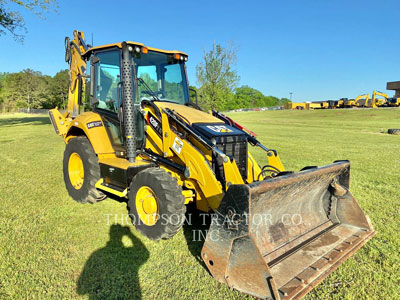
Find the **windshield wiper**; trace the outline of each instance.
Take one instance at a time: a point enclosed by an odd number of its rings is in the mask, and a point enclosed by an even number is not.
[[[160,100],[157,95],[157,93],[152,90],[143,79],[139,77],[140,78],[137,78],[138,81],[142,84],[143,84],[146,89],[148,94],[152,96],[156,101],[160,101]]]

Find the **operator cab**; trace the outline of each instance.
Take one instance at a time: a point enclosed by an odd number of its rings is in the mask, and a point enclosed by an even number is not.
[[[132,77],[134,85],[133,96],[134,101],[139,104],[142,100],[157,101],[166,101],[184,105],[189,102],[189,88],[186,73],[185,62],[189,59],[185,53],[176,51],[169,51],[146,47],[141,44],[128,42],[131,56],[130,58],[131,64],[135,66],[132,70]],[[104,46],[91,48],[84,55],[87,59],[91,56],[91,79],[94,83],[91,90],[91,103],[94,107],[116,113],[118,112],[118,108],[122,103],[121,87],[122,83],[121,77],[122,53],[121,44],[113,44]]]
[[[169,51],[146,47],[142,44],[127,42],[129,51],[129,66],[134,66],[129,73],[132,80],[132,100],[138,108],[142,101],[162,101],[185,105],[190,104],[189,91],[185,63],[189,59],[185,53],[177,51]],[[123,56],[122,43],[90,48],[83,56],[91,65],[87,68],[91,82],[87,82],[90,92],[86,96],[86,104],[90,103],[91,109],[99,114],[102,118],[115,150],[125,156],[124,126],[122,126],[123,118],[123,72],[122,67],[125,60]],[[137,118],[137,133],[138,147],[140,148],[144,136],[142,115],[138,113]]]

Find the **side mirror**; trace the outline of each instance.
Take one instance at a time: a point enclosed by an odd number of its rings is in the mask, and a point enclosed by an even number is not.
[[[198,105],[198,101],[197,90],[193,89],[194,88],[189,88],[189,92],[190,91],[194,92],[196,101],[196,105]]]

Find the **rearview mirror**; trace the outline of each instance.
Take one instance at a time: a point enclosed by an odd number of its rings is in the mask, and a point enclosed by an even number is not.
[[[189,88],[189,92],[190,91],[194,92],[196,101],[196,103],[195,101],[196,105],[198,105],[198,101],[197,90],[192,88]]]

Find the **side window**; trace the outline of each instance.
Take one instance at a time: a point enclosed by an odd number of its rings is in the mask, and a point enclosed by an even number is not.
[[[157,92],[159,89],[157,81],[157,77],[156,66],[154,65],[151,65],[147,66],[138,66],[137,71],[137,77],[142,79],[153,92]],[[139,84],[138,86],[139,100],[147,99],[148,98],[152,98],[147,89],[143,85]]]
[[[165,88],[165,92],[168,99],[174,99],[178,102],[183,104],[185,101],[185,99],[182,86],[183,86],[181,68],[180,64],[174,64],[170,65],[166,65],[164,69],[164,73],[165,83],[164,81]]]
[[[118,108],[118,87],[121,80],[120,75],[120,50],[112,50],[114,51],[100,52],[95,54],[99,58],[99,62],[96,64],[95,73],[95,97],[98,101],[97,107],[106,110],[113,112],[117,112]]]

